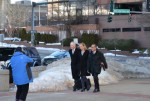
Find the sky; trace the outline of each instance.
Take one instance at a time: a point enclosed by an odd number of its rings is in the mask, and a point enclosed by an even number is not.
[[[47,1],[45,0],[27,0],[25,1],[31,1],[38,2]],[[21,0],[11,0],[11,3],[15,3],[17,1],[23,1]]]

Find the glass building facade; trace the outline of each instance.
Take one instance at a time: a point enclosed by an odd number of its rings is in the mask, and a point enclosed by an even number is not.
[[[94,15],[107,15],[109,12],[109,5],[107,4],[99,4],[98,0],[48,0],[48,2],[52,2],[52,4],[49,4],[48,7],[48,18],[51,23],[54,22],[56,23],[57,21],[60,22],[56,24],[61,24],[61,22],[64,22],[70,20],[71,24],[81,24],[88,23],[87,19],[88,19],[89,16]]]
[[[48,7],[48,15],[49,23],[50,21],[52,25],[54,21],[55,22],[60,22],[56,24],[62,23],[62,21],[66,21],[70,20],[71,24],[81,24],[88,23],[87,19],[88,19],[89,16],[98,15],[107,15],[109,14],[110,6],[110,0],[48,0],[48,2],[52,2],[52,4],[49,4]],[[144,10],[144,6],[143,6],[146,2],[146,0],[114,0],[114,4],[116,9],[130,9],[132,11],[142,11]],[[119,15],[121,15],[120,13]]]

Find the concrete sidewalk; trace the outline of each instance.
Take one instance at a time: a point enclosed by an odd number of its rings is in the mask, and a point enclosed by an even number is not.
[[[73,93],[71,89],[66,91],[56,92],[47,92],[29,93],[27,100],[28,101],[150,101],[150,79],[131,79],[129,80],[125,80],[121,81],[118,83],[117,84],[113,84],[105,86],[101,86],[101,92],[99,93],[93,93],[93,88],[88,92],[82,92],[78,91]],[[0,92],[0,101],[15,101],[15,93],[7,92]]]

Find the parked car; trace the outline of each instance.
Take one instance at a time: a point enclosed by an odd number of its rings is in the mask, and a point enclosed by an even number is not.
[[[70,57],[70,55],[68,51],[64,50],[60,50],[55,52],[54,52],[50,55],[43,58],[42,61],[42,65],[45,65],[46,66],[51,63],[58,60],[65,58]]]
[[[0,50],[0,57],[1,65],[6,66],[4,67],[9,68],[10,66],[10,62],[9,61],[13,54],[16,48],[5,47],[1,47]],[[42,65],[41,64],[41,59],[39,54],[37,50],[35,49],[37,48],[31,47],[22,47],[22,51],[25,52],[23,53],[32,58],[33,58],[34,62],[33,63],[33,67],[38,66]]]
[[[5,37],[7,38],[4,38],[5,41],[9,41],[16,42],[20,42],[21,40],[22,39],[17,37],[11,38]]]
[[[5,47],[1,47],[0,50],[0,64],[3,70],[4,69],[9,69],[10,71],[10,83],[14,82],[13,81],[12,76],[11,72],[12,74],[10,59],[12,56],[16,48]],[[22,47],[22,49],[23,53],[32,58],[33,58],[34,62],[33,61],[32,67],[39,66],[41,65],[41,59],[39,54],[37,50],[35,49],[37,48],[31,47]]]

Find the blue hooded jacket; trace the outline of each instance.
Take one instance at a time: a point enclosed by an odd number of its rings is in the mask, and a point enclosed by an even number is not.
[[[28,76],[26,67],[27,63],[32,62],[33,62],[33,59],[27,56],[21,52],[15,52],[10,61],[12,69],[12,73],[14,82],[16,85],[23,85],[28,83],[33,82],[33,78],[29,80],[29,77]]]

